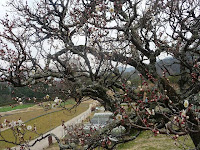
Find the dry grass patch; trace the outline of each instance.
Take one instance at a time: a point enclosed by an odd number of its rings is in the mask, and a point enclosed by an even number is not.
[[[13,121],[17,121],[20,117],[22,121],[25,122],[33,118],[49,113],[56,111],[58,111],[62,109],[63,108],[56,108],[48,110],[45,110],[41,107],[37,105],[35,105],[35,106],[27,108],[28,109],[17,110],[16,112],[12,112],[12,113],[5,116],[1,117],[2,120],[6,119],[10,121],[15,120]],[[73,100],[69,100],[65,107],[68,108],[72,107],[72,105],[74,102]],[[46,103],[48,103],[47,101]]]
[[[149,131],[143,131],[136,140],[123,144],[119,145],[117,149],[122,150],[179,150],[183,149],[183,148],[182,144],[184,143],[185,144],[187,148],[192,147],[194,148],[194,146],[190,137],[188,136],[179,137],[176,141],[172,139],[168,136],[164,135],[159,135],[155,136]]]
[[[62,109],[63,108],[58,108],[47,110],[47,111],[42,108],[39,106],[34,106],[33,108],[25,111],[20,111],[13,114],[7,116],[3,116],[2,119],[2,120],[6,119],[12,121],[12,120],[17,121],[20,117],[22,121],[25,122],[33,118],[49,113],[57,111]],[[73,106],[71,105],[67,107]]]

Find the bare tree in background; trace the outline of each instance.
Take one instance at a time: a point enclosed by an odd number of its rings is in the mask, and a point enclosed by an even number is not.
[[[100,102],[105,108],[113,113],[116,120],[101,131],[98,136],[91,138],[87,142],[83,140],[81,144],[86,145],[86,149],[92,149],[99,146],[109,149],[114,148],[117,144],[129,141],[135,139],[141,130],[150,130],[155,134],[167,134],[176,139],[180,136],[185,135],[189,135],[194,143],[196,149],[200,150],[200,120],[199,116],[200,108],[199,92],[200,86],[200,39],[200,4],[199,0],[167,0],[163,1],[155,0],[68,0],[41,0],[31,6],[26,2],[18,0],[12,0],[9,4],[12,8],[13,12],[0,21],[4,31],[0,33],[1,47],[0,53],[1,63],[0,74],[2,82],[8,82],[18,87],[31,85],[50,77],[60,79],[62,84],[67,83],[76,86],[62,92],[69,96],[75,97],[79,104],[84,97],[89,97]],[[133,66],[139,73],[141,84],[138,90],[132,90],[133,83],[123,76],[124,71],[119,71],[119,66]],[[98,138],[108,137],[111,133],[112,128],[116,127],[122,125],[126,128],[126,132],[118,137],[118,141],[103,142]],[[158,57],[167,54],[171,56],[171,61],[167,63],[162,60],[157,65]],[[174,77],[178,77],[179,81],[176,86],[168,78],[169,76]],[[173,65],[178,65],[174,72]],[[107,94],[108,91],[112,91],[113,95]],[[162,69],[162,75],[157,71]],[[125,108],[120,104],[126,104]],[[61,143],[60,147],[65,148]]]

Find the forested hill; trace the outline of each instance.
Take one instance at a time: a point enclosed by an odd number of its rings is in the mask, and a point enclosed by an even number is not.
[[[32,98],[34,97],[38,98],[38,100],[44,97],[47,93],[44,92],[46,91],[40,92],[33,90],[37,87],[31,87],[33,88],[27,87],[13,87],[9,85],[6,83],[1,83],[0,81],[0,106],[8,105],[10,104],[14,104],[17,102],[12,98],[18,97],[23,98],[21,99],[25,102],[28,102],[33,103],[33,99],[29,101],[28,98]],[[40,85],[35,85],[38,86]]]
[[[171,57],[167,57],[167,58],[157,61],[156,66],[157,71],[159,75],[162,75],[163,71],[165,71],[167,69],[169,71],[170,75],[175,75],[179,73],[180,73],[180,68],[179,61]],[[125,72],[130,72],[130,73],[135,71],[135,68],[133,67],[128,67],[126,68],[122,67],[118,67],[119,71],[121,72],[125,70]],[[137,70],[136,73],[137,75]]]

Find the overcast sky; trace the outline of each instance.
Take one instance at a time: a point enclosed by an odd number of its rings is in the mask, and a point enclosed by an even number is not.
[[[1,6],[4,5],[6,5],[6,1],[8,0],[0,0],[0,18],[2,18],[5,14],[6,12],[5,7]]]
[[[10,13],[8,12],[9,8],[10,7],[6,7],[6,2],[9,0],[0,0],[0,19],[4,19],[2,18],[5,16],[6,12]],[[73,38],[73,41],[75,45],[83,44],[84,46],[85,42],[85,38],[83,37],[79,37],[81,36]],[[165,54],[163,54],[159,57],[162,59],[162,58],[168,56]],[[28,0],[29,4],[34,1],[36,0]],[[2,31],[2,29],[0,26],[0,31]]]

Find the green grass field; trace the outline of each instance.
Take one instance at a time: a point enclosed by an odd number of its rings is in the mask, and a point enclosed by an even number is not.
[[[4,112],[11,111],[13,110],[26,108],[34,106],[36,104],[24,104],[22,105],[18,105],[14,107],[10,106],[5,106],[0,108],[0,112]]]
[[[82,103],[84,104],[80,104],[76,109],[73,109],[70,113],[68,110],[64,110],[51,113],[40,117],[27,122],[26,125],[30,125],[32,126],[35,124],[37,128],[37,132],[40,133],[45,133],[54,128],[60,125],[61,125],[62,121],[66,121],[71,119],[88,109],[89,105],[88,103]],[[14,114],[14,117],[13,115],[5,117],[6,118],[10,117],[10,119],[13,118],[13,120],[18,120],[19,117],[21,117],[23,121],[29,118],[30,119],[36,117],[35,113],[36,114],[39,115],[43,115],[44,111],[43,113],[44,110],[40,110],[41,112],[39,113],[38,109],[37,111],[33,111],[28,113],[24,113]],[[10,139],[8,140],[14,141],[14,137],[13,133],[9,128],[8,130],[2,131],[1,134],[5,139]],[[31,136],[31,139],[35,139],[38,135],[34,133],[28,131],[26,134],[25,139],[29,139]],[[3,149],[14,146],[15,145],[3,142],[0,142],[0,150]],[[66,107],[72,107],[72,105],[70,104]],[[0,136],[0,140],[2,139]],[[52,111],[51,109],[49,112]],[[48,113],[47,110],[46,113]],[[2,119],[3,121],[3,118]],[[17,119],[14,119],[15,118]]]

